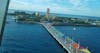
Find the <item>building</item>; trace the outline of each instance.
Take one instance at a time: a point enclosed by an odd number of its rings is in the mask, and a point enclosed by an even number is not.
[[[40,16],[39,12],[35,12],[35,16],[39,17]]]
[[[47,8],[46,15],[46,19],[50,18],[49,17],[49,14],[50,10],[51,9]]]

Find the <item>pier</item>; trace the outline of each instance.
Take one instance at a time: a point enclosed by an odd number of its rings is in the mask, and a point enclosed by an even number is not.
[[[41,23],[39,24],[43,24],[42,25],[52,36],[65,50],[69,52],[67,53],[91,53],[87,48],[83,48],[77,43],[69,37],[65,35],[59,31],[49,23]]]

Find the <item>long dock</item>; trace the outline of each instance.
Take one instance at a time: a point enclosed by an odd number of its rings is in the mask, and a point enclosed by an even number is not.
[[[64,49],[65,49],[69,52],[67,53],[73,53],[70,51],[71,50],[67,48],[67,46],[64,41],[59,38],[61,37],[57,35],[60,35],[63,36],[63,34],[55,29],[53,26],[50,30],[49,26],[48,26],[44,24],[42,24],[47,30],[56,40],[57,42],[58,40],[58,43],[62,45]],[[57,33],[59,32],[59,34]]]
[[[54,28],[56,27],[51,26],[50,23],[41,23],[46,30],[47,28],[47,30],[56,40],[56,42],[57,40],[59,44],[62,45],[63,48],[67,51],[69,52],[67,53],[90,53],[88,50],[89,49],[83,49],[87,51],[85,51],[81,52],[83,51],[81,49],[80,52],[78,48],[77,52],[75,49],[73,49],[71,44],[73,43],[77,43],[75,42],[71,39],[68,37],[65,39],[64,37],[65,35],[56,29]]]

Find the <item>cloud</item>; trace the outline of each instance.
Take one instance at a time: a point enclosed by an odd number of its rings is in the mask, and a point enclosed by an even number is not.
[[[77,7],[81,5],[81,0],[69,0],[70,3],[75,7]]]
[[[32,10],[30,11],[35,10],[42,10],[43,6],[41,9],[41,6],[32,4],[27,2],[25,2],[14,0],[14,1],[10,3],[9,8],[9,9],[13,9],[22,10]],[[40,7],[40,8],[39,9],[39,7]]]
[[[28,10],[34,10],[37,11],[37,10],[41,11],[39,10],[44,11],[47,9],[45,8],[49,8],[53,10],[51,11],[57,11],[55,12],[59,11],[57,12],[65,10],[67,8],[62,7],[61,9],[61,6],[57,3],[50,3],[50,5],[39,5],[42,3],[38,4],[34,4],[33,2],[33,4],[28,2],[24,2],[20,0],[13,0],[10,2],[9,9],[13,9],[11,8],[15,9]],[[46,0],[45,2],[48,2],[46,3],[50,2],[50,0]],[[37,2],[36,0],[35,2]],[[42,0],[41,1],[43,2]],[[53,1],[51,1],[51,2],[52,2]],[[39,1],[39,2],[40,2],[40,1]]]
[[[89,6],[88,5],[90,1],[91,0],[11,0],[9,7],[9,9],[14,9],[23,10],[36,11],[41,11],[45,12],[46,10],[46,8],[50,8],[52,10],[50,12],[54,13],[58,13],[71,14],[80,14],[89,15],[87,14],[91,15],[89,14],[94,15],[100,15],[96,12],[100,12],[97,10],[94,11],[93,9],[95,8],[91,9],[93,8],[89,8],[91,7]],[[94,5],[93,3],[92,5]]]
[[[75,10],[82,11],[86,11],[90,12],[91,10],[92,9],[88,7],[88,1],[90,0],[69,0],[69,2],[74,6],[70,7]]]

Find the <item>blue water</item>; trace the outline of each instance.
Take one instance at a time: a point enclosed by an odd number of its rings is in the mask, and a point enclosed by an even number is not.
[[[3,40],[1,48],[0,47],[1,51],[0,52],[3,53],[66,53],[66,51],[53,39],[50,35],[41,25],[35,24],[36,25],[30,24],[16,23],[11,19],[13,17],[11,16],[7,16],[7,20],[8,24],[7,22],[5,28],[4,33]]]
[[[0,48],[0,52],[3,53],[66,53],[66,51],[53,39],[50,35],[41,25],[35,24],[36,25],[31,24],[17,23],[16,23],[12,20],[13,16],[7,16],[7,22],[5,27],[3,39],[2,46]],[[92,53],[99,53],[100,51],[99,52],[100,46],[100,28],[94,27],[76,27],[75,26],[76,30],[73,30],[74,27],[70,26],[55,26],[57,29],[68,36],[73,37],[74,40],[78,42],[80,42],[81,45],[89,48]]]
[[[67,26],[56,26],[56,28],[67,36],[69,36],[73,38],[76,42],[80,43],[80,45],[87,47],[88,47],[89,50],[93,53],[99,53],[100,51],[100,28],[96,27],[77,27],[69,26],[71,27]],[[73,30],[73,28],[76,28],[76,30]]]

